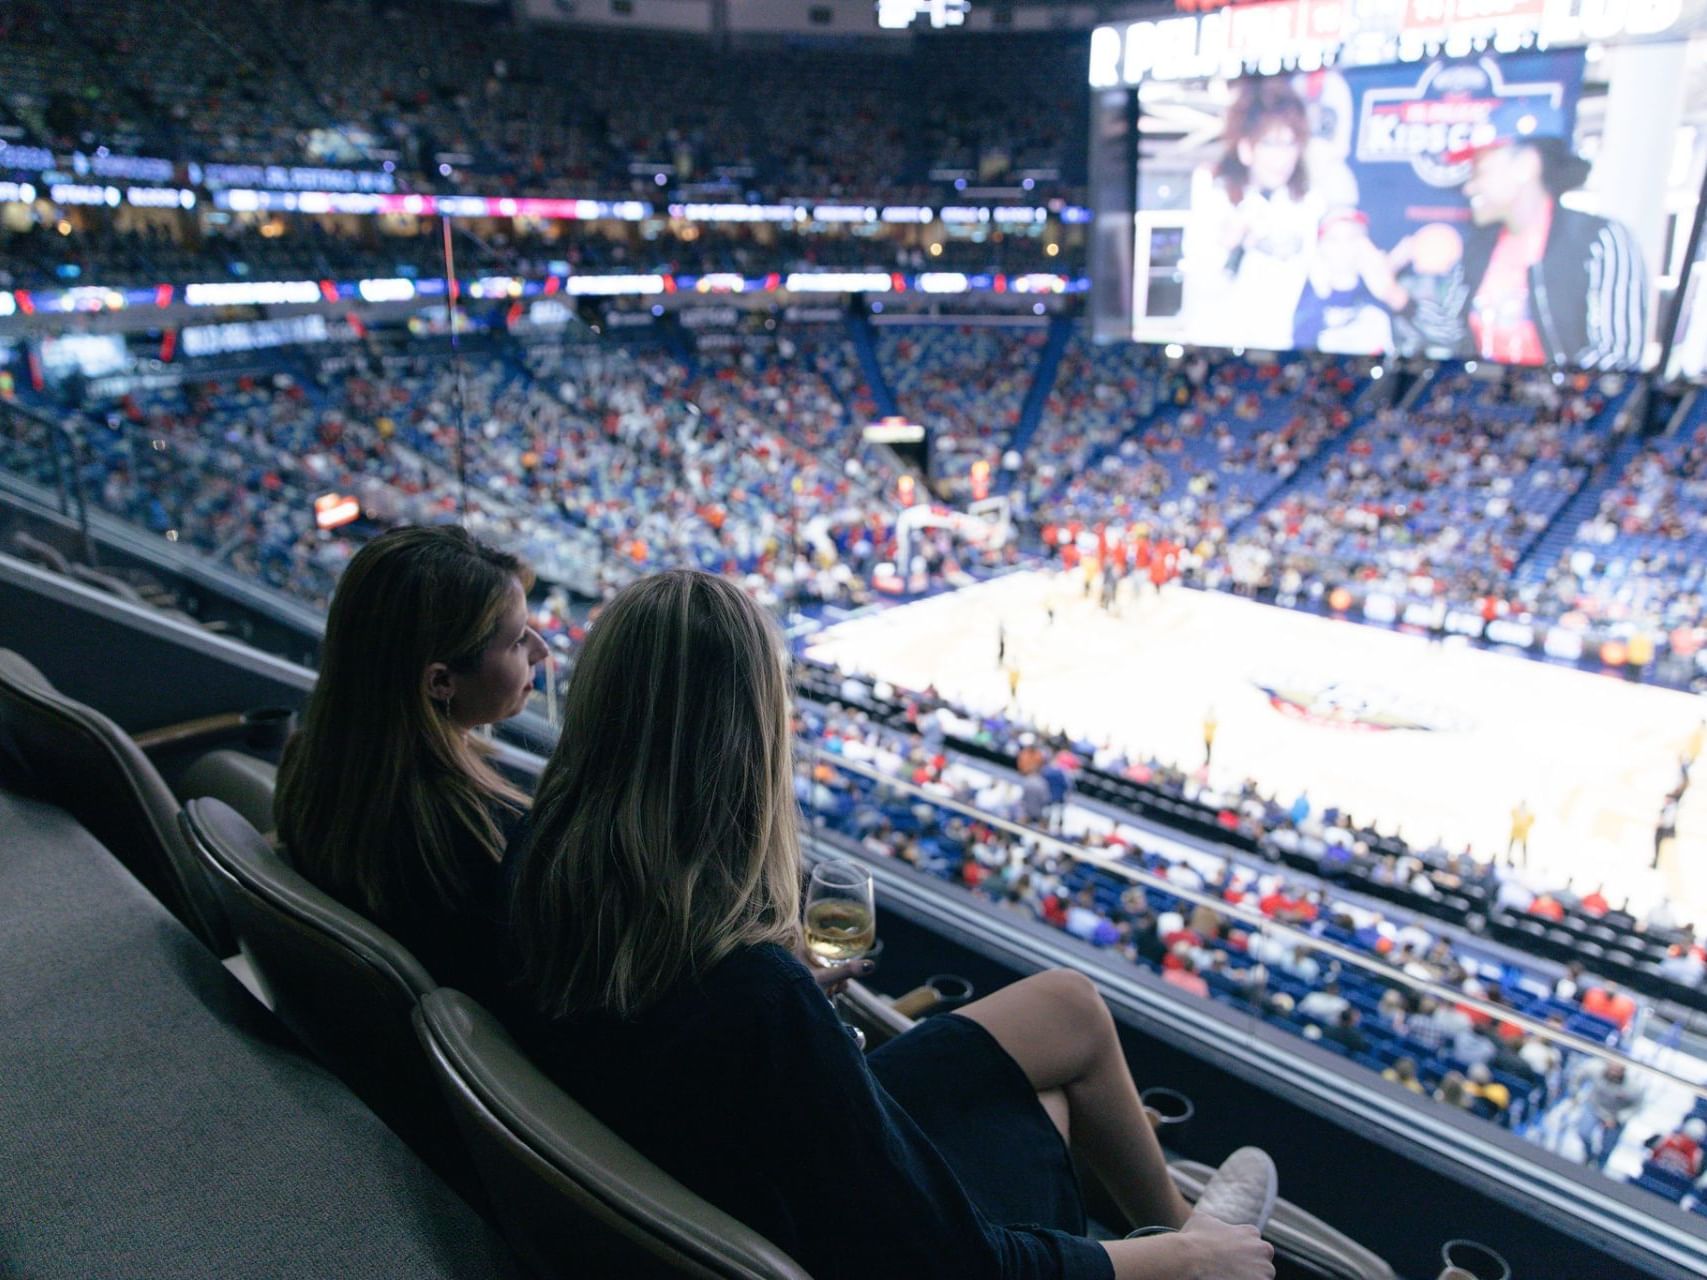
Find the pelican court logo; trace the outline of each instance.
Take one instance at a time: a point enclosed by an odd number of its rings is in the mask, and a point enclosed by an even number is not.
[[[1405,731],[1426,733],[1460,731],[1472,727],[1468,720],[1390,689],[1360,686],[1342,681],[1322,682],[1290,674],[1252,680],[1276,712],[1287,718],[1337,730],[1365,733]]]

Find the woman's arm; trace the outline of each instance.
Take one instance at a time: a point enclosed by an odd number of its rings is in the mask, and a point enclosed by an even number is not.
[[[1194,1215],[1181,1231],[1139,1239],[1104,1242],[1102,1247],[1107,1251],[1114,1268],[1115,1280],[1274,1280],[1273,1251],[1254,1226],[1230,1226],[1203,1215]]]

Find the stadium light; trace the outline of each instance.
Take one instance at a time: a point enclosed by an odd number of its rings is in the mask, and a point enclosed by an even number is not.
[[[918,17],[927,16],[931,27],[938,29],[963,25],[970,7],[970,0],[876,0],[877,23],[880,28],[890,30],[902,30],[910,27]]]

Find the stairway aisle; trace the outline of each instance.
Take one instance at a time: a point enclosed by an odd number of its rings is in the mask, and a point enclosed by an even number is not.
[[[878,359],[872,328],[866,316],[849,314],[846,324],[868,384],[882,416],[895,416],[900,412],[894,395]]]
[[[1020,411],[1014,431],[1004,451],[1016,451],[1023,454],[1041,422],[1043,411],[1054,385],[1061,362],[1074,328],[1072,318],[1057,315],[1051,321],[1049,332]],[[1018,471],[1004,471],[1003,489],[1011,488],[1018,476]]]

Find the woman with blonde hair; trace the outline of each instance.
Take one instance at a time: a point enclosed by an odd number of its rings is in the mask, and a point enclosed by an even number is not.
[[[1247,1280],[1272,1277],[1271,1252],[1253,1225],[1229,1225],[1215,1214],[1260,1222],[1273,1202],[1272,1164],[1253,1148],[1229,1161],[1193,1213],[1174,1187],[1125,1065],[1110,1014],[1087,978],[1060,970],[1037,975],[914,1029],[865,1059],[842,1027],[822,988],[848,975],[845,967],[814,976],[800,960],[801,869],[785,659],[771,621],[733,584],[706,573],[672,570],[621,591],[593,627],[569,685],[564,734],[545,772],[514,870],[510,923],[518,991],[531,1015],[521,1030],[539,1064],[573,1095],[672,1175],[772,1240],[815,1276],[1050,1277]],[[1086,1240],[1084,1210],[1068,1152],[1070,1140],[1134,1222],[1167,1234],[1104,1244]]]
[[[357,552],[341,576],[329,611],[319,674],[300,731],[286,747],[274,808],[282,841],[298,869],[327,893],[379,923],[411,950],[437,980],[497,1002],[496,944],[499,870],[507,844],[528,806],[528,797],[494,769],[476,730],[520,712],[546,646],[529,624],[525,592],[532,574],[518,558],[483,544],[458,527],[408,527],[383,532]]]

